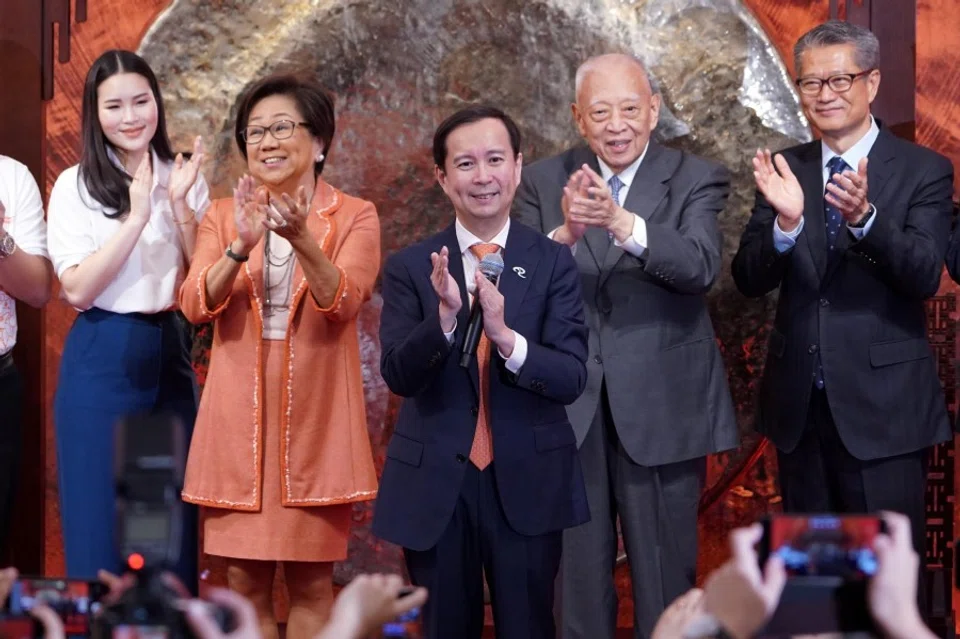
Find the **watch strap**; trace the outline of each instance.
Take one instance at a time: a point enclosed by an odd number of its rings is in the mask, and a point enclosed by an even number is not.
[[[228,245],[225,252],[226,256],[239,263],[243,263],[249,260],[249,255],[243,256],[237,254],[233,252],[230,246]]]

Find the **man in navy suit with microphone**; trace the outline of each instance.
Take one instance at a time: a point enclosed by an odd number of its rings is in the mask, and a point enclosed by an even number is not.
[[[453,205],[457,220],[444,231],[389,257],[383,273],[381,328],[381,373],[391,391],[405,398],[388,449],[373,525],[375,535],[402,546],[411,581],[430,590],[423,620],[428,638],[479,639],[484,624],[483,579],[487,576],[498,639],[554,639],[552,605],[562,546],[561,530],[587,522],[589,514],[574,434],[564,409],[582,393],[586,380],[587,337],[578,271],[570,249],[508,218],[521,171],[520,134],[516,124],[498,108],[473,106],[453,114],[438,127],[432,144],[438,182]],[[470,339],[471,305],[479,304],[482,329],[475,353]],[[498,267],[501,259],[504,267],[496,285],[480,272]]]

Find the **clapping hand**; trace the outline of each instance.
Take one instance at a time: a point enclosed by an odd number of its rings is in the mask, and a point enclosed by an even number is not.
[[[170,200],[175,203],[184,203],[188,192],[193,186],[198,178],[201,166],[205,156],[203,141],[201,136],[196,136],[194,143],[194,148],[190,159],[185,161],[182,153],[177,154],[172,167],[168,185],[168,192]]]
[[[849,170],[832,176],[826,187],[825,201],[837,208],[848,224],[855,224],[861,221],[869,211],[867,171],[868,160],[866,157],[861,159],[856,172]]]
[[[801,186],[783,156],[779,154],[772,158],[770,149],[758,150],[752,161],[757,188],[778,214],[778,222],[781,229],[786,232],[791,232],[799,225],[803,214],[804,204],[804,196]]]
[[[431,253],[432,270],[431,275],[431,284],[439,299],[439,311],[442,329],[446,332],[452,331],[455,325],[456,316],[462,305],[462,301],[458,284],[449,271],[449,247],[443,246],[439,253]]]
[[[266,205],[267,196],[265,190],[256,193],[254,179],[248,175],[244,175],[238,182],[237,186],[233,191],[235,222],[238,234],[239,249],[243,255],[248,254],[257,244],[264,235],[264,226],[262,222],[264,218],[263,210]]]

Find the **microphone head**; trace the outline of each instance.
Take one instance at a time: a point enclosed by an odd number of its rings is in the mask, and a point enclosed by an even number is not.
[[[479,264],[478,268],[483,275],[489,279],[495,279],[499,277],[504,269],[504,263],[503,259],[499,253],[492,253],[483,257]]]

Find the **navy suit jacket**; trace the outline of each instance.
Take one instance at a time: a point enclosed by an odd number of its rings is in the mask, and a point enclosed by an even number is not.
[[[780,254],[773,244],[773,229],[776,213],[760,193],[732,264],[733,276],[739,291],[752,298],[780,289],[759,396],[758,429],[784,451],[793,451],[804,433],[817,360],[821,359],[831,414],[844,445],[857,459],[870,460],[914,452],[952,437],[943,394],[928,338],[925,302],[939,287],[952,210],[953,168],[948,159],[930,150],[897,138],[883,126],[868,156],[868,191],[877,216],[869,232],[858,241],[845,228],[839,235],[833,259],[829,254],[824,217],[821,144],[819,140],[782,151],[804,191],[804,228],[793,248]]]
[[[459,356],[468,324],[468,297],[454,224],[442,232],[389,257],[383,272],[381,328],[381,373],[391,391],[404,398],[387,454],[373,522],[374,535],[412,550],[427,550],[436,544],[455,510],[476,428],[479,392],[478,368],[475,358],[468,369],[459,367]],[[505,267],[498,286],[505,299],[505,324],[525,337],[529,350],[524,364],[515,376],[507,370],[495,346],[491,350],[489,404],[496,482],[506,521],[517,533],[534,536],[578,525],[590,519],[574,433],[564,409],[585,389],[587,341],[579,273],[569,249],[518,223],[512,222],[503,254]],[[452,346],[448,344],[440,324],[437,297],[430,280],[432,254],[446,245],[450,251],[449,270],[458,283],[463,301]]]

